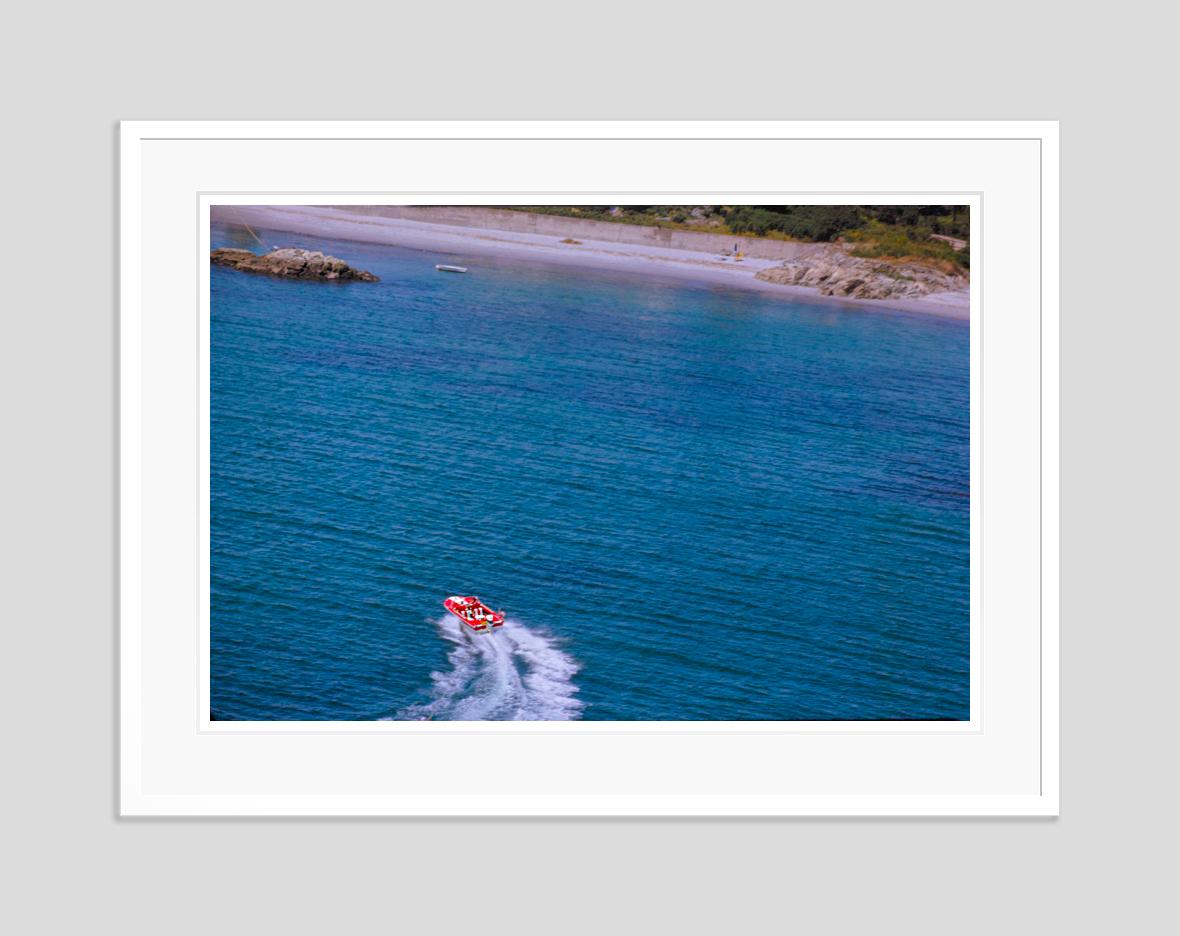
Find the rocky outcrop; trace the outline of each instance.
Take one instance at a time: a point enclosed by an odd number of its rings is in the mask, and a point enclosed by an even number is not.
[[[813,288],[823,295],[863,299],[878,299],[921,298],[933,293],[966,291],[968,284],[967,277],[961,274],[949,274],[925,264],[855,257],[845,248],[833,246],[813,255],[788,261],[779,266],[760,271],[756,277],[770,282]]]
[[[376,282],[379,278],[373,274],[353,267],[338,258],[320,252],[296,248],[278,248],[264,255],[259,255],[247,250],[230,248],[219,248],[211,251],[210,259],[212,263],[247,272],[302,279],[326,281],[357,281]]]

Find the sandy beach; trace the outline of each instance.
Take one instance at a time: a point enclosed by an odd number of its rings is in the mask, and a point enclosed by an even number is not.
[[[277,231],[434,251],[441,255],[494,256],[602,270],[618,270],[709,285],[752,290],[781,297],[877,311],[890,310],[930,314],[960,319],[969,318],[969,295],[966,290],[931,294],[920,299],[854,299],[825,296],[814,289],[768,282],[756,278],[757,272],[780,265],[780,261],[747,257],[741,261],[713,252],[579,238],[577,243],[565,243],[563,238],[542,234],[455,225],[381,216],[347,207],[303,206],[216,206],[211,207],[211,220]]]

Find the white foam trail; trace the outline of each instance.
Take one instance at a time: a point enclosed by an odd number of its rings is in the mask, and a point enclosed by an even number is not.
[[[431,702],[403,710],[400,717],[414,719],[471,720],[570,720],[578,717],[583,706],[576,696],[577,689],[572,680],[580,668],[571,656],[558,648],[553,638],[510,618],[492,634],[466,633],[456,618],[448,615],[437,622],[441,635],[453,645],[448,655],[449,671],[432,673]]]

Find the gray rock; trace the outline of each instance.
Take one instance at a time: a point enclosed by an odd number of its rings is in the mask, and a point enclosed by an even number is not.
[[[212,263],[247,272],[303,279],[326,281],[356,281],[377,282],[379,277],[371,273],[354,268],[341,259],[320,252],[296,248],[277,248],[266,254],[260,255],[247,250],[228,248],[219,248],[211,251],[210,259]]]
[[[950,274],[921,263],[901,263],[869,258],[854,257],[845,247],[831,246],[814,254],[785,262],[779,266],[760,271],[757,278],[770,282],[816,289],[822,295],[864,299],[920,298],[931,293],[966,290],[968,278],[961,274]]]

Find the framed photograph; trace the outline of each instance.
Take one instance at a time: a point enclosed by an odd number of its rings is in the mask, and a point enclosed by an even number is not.
[[[124,815],[1055,815],[1058,810],[1058,140],[1056,123],[432,122],[126,122],[121,137],[121,808]]]

